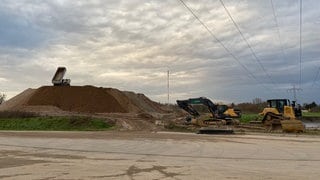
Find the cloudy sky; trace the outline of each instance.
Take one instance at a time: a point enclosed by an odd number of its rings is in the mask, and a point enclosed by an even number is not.
[[[294,98],[287,90],[294,85],[302,90],[297,93],[298,101],[303,102],[320,101],[320,77],[318,73],[320,66],[320,0],[302,0],[301,63],[300,58],[300,0],[222,0],[184,0],[185,3],[208,29],[207,30],[179,0],[129,0],[125,1],[115,0],[96,0],[86,1],[52,0],[48,1],[36,0],[0,0],[0,92],[6,93],[9,99],[27,88],[37,88],[44,85],[51,85],[52,76],[58,66],[64,66],[68,69],[66,77],[71,79],[72,85],[90,85],[115,88],[143,93],[155,101],[167,102],[167,70],[170,70],[170,102],[174,103],[176,99],[205,96],[215,101],[232,102],[236,103],[250,101],[257,97],[265,100],[269,98]]]

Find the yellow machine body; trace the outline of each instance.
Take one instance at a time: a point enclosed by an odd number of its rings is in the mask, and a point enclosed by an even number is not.
[[[296,118],[295,113],[294,107],[290,105],[290,101],[286,99],[273,99],[267,101],[269,106],[269,107],[264,108],[260,115],[263,116],[262,121],[263,124],[268,127],[269,130],[281,129],[285,132],[303,132],[305,131],[305,127],[303,123],[299,120]]]

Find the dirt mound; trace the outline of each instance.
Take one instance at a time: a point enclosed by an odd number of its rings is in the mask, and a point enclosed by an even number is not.
[[[8,101],[7,101],[0,105],[0,111],[16,111],[21,110],[22,107],[26,105],[26,104],[30,98],[36,90],[34,89],[28,88],[30,89],[27,89],[16,96],[12,98]]]
[[[161,113],[165,113],[165,110],[162,109],[160,104],[155,102],[151,100],[143,94],[138,93],[138,94],[131,92],[126,91],[124,92],[123,92],[130,100],[132,102],[138,107],[143,110],[147,112],[154,112]]]
[[[139,112],[144,110],[142,108],[138,106],[123,92],[117,89],[109,88],[105,88],[105,91],[113,96],[128,112]]]
[[[46,86],[36,89],[28,89],[0,106],[0,111],[9,110],[31,111],[46,114],[68,114],[69,112],[90,113],[163,113],[165,112],[158,103],[154,102],[142,94],[137,94],[133,92],[124,92],[117,89],[109,88],[100,88],[92,86]]]
[[[102,88],[98,88],[90,86],[82,86],[84,87],[76,86],[45,86],[40,88],[32,95],[26,105],[34,106],[38,105],[42,106],[44,105],[51,106],[55,106],[65,111],[83,112],[94,113],[102,113],[119,112],[123,113],[128,111],[120,105],[120,104],[113,96],[108,93]]]

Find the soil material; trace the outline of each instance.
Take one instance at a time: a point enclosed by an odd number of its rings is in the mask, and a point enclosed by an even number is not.
[[[28,88],[30,89],[27,89],[16,96],[7,101],[0,105],[0,111],[14,111],[21,110],[21,107],[25,105],[36,90],[34,89]]]
[[[37,113],[45,112],[49,114],[54,114],[54,112],[64,114],[72,112],[81,113],[154,113],[161,113],[165,112],[159,103],[154,102],[142,94],[131,92],[125,92],[112,88],[106,88],[90,86],[44,86],[37,89],[28,89],[6,102],[0,106],[0,111],[29,111]]]
[[[168,110],[164,110],[164,106],[151,100],[143,94],[125,91],[121,91],[113,88],[106,88],[90,86],[44,86],[37,89],[27,89],[15,97],[10,99],[0,106],[0,111],[13,111],[30,112],[42,116],[62,116],[66,117],[73,116],[88,116],[107,119],[109,121],[115,122],[119,130],[141,130],[152,131],[158,128],[162,128],[162,126],[158,127],[155,123],[156,120],[162,119],[163,116],[168,113]]]
[[[102,88],[98,88],[91,86],[82,86],[84,87],[76,86],[45,86],[38,89],[32,96],[27,103],[27,105],[35,106],[36,105],[50,105],[55,106],[63,110],[68,111],[83,112],[94,113],[123,112],[129,112],[124,108],[123,108],[117,100],[113,96],[108,93]]]

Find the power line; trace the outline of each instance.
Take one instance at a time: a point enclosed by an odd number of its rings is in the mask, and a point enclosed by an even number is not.
[[[234,25],[238,31],[244,41],[245,41],[253,56],[261,68],[272,83],[273,84],[275,85],[275,83],[268,72],[267,71],[264,66],[261,62],[259,58],[257,56],[251,45],[250,45],[248,41],[244,36],[244,35],[240,29],[237,23],[236,23],[228,9],[226,7],[223,1],[224,0],[220,0],[220,2],[223,7],[228,15],[232,21]]]
[[[170,71],[168,68],[167,73],[167,103],[169,106],[170,102]]]
[[[296,88],[294,84],[293,86],[294,87],[287,90],[288,92],[292,92],[293,94],[294,101],[298,102],[297,101],[296,93],[299,91],[303,91],[302,90],[301,88]]]
[[[247,76],[251,77],[250,76],[262,86],[270,91],[272,91],[272,89],[266,86],[265,85],[264,83],[259,81],[255,75],[242,63],[241,62],[224,44],[218,39],[208,27],[193,11],[190,7],[186,5],[186,4],[183,0],[179,0],[183,5],[198,21],[207,31],[225,50],[233,59],[237,61],[244,70],[250,75]],[[276,92],[277,94],[281,96],[280,93]]]
[[[196,15],[190,7],[186,5],[186,4],[183,0],[179,0],[184,6],[198,21],[207,31],[225,50],[228,54],[232,56],[241,66],[252,78],[259,82],[255,75],[250,71],[248,69],[243,63],[241,63],[239,59],[224,45],[213,33],[203,21]]]
[[[299,24],[300,28],[300,44],[299,42],[300,46],[299,53],[300,69],[300,76],[299,85],[301,89],[302,77],[302,0],[300,0],[300,26]]]
[[[281,39],[281,37],[279,25],[275,11],[275,9],[274,5],[273,0],[270,0],[273,13],[273,15],[277,29],[277,32],[280,44],[281,51],[284,59],[286,59],[286,56],[284,52],[283,43]]]
[[[320,73],[320,67],[319,67],[314,80],[312,84],[311,88],[313,88]]]

